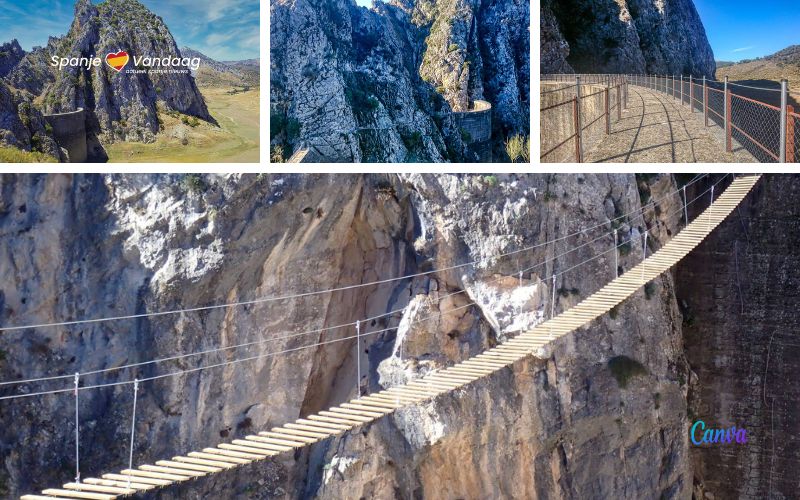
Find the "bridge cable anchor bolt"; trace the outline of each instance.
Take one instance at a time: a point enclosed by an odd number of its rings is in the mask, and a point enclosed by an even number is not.
[[[77,371],[74,375],[74,386],[75,408],[75,442],[76,464],[76,473],[75,482],[80,484],[81,480],[79,454],[79,381],[80,375]]]

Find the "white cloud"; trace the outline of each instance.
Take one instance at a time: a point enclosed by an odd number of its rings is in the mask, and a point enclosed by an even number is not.
[[[731,52],[734,53],[742,52],[750,50],[754,48],[756,46],[747,46],[745,47],[737,48],[732,50]]]

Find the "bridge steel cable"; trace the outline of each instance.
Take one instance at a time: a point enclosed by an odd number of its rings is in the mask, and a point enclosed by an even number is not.
[[[234,364],[244,361],[249,361],[294,352],[305,349],[358,338],[358,336],[353,336],[327,341],[321,341],[282,351],[261,354],[233,360],[160,374],[148,377],[138,378],[139,383],[166,378]],[[541,279],[539,283],[548,282],[552,277],[554,284],[556,278],[599,258],[610,252],[634,242],[632,237],[609,249],[568,268]],[[528,267],[519,271],[524,274],[597,241],[613,233],[604,234],[534,265]],[[0,401],[73,392],[73,388],[65,388],[10,395],[0,397]],[[78,390],[90,390],[134,384],[136,380],[123,380],[113,382],[92,384],[81,386]],[[687,206],[704,197],[709,191],[713,192],[714,187],[725,180],[729,174],[725,174],[708,189],[690,201],[686,201],[681,208],[667,215],[674,216],[685,210]],[[399,327],[390,327],[362,334],[359,336],[364,337],[395,330]],[[467,292],[467,290],[461,290],[438,297],[438,301]],[[439,315],[435,314],[430,316],[412,321],[411,324],[425,321]],[[304,334],[300,333],[277,339],[268,340],[278,340],[297,337]],[[500,276],[485,283],[493,283],[506,278],[506,276]],[[642,214],[630,220],[632,221],[644,216],[644,210]],[[467,306],[461,306],[453,310],[462,309]],[[467,305],[477,305],[473,301]],[[405,308],[394,311],[402,312]],[[143,362],[138,365],[146,364],[150,362]],[[356,325],[356,321],[348,325]],[[241,345],[252,345],[252,343]],[[551,305],[554,305],[554,298]]]
[[[405,407],[413,406],[477,381],[534,354],[546,355],[548,346],[556,339],[574,331],[606,313],[681,260],[698,245],[720,224],[724,221],[747,195],[759,179],[760,175],[737,177],[717,199],[661,248],[578,304],[504,343],[446,368],[438,370],[406,383],[365,396],[360,396],[346,403],[262,432],[167,460],[156,461],[154,465],[147,464],[94,478],[87,478],[81,483],[67,483],[61,488],[44,489],[40,495],[24,495],[21,500],[36,500],[58,498],[91,498],[97,500],[112,500],[118,497],[168,486],[295,450],[365,425]]]
[[[344,289],[369,286],[386,282],[402,280],[472,265],[476,263],[494,260],[529,251],[579,235],[616,222],[638,214],[630,220],[644,219],[644,211],[648,205],[654,205],[683,192],[685,201],[685,188],[697,182],[709,174],[699,174],[682,187],[656,200],[651,200],[641,209],[635,209],[600,224],[553,239],[510,252],[487,257],[455,266],[405,276],[318,292],[313,293],[321,294]],[[81,377],[113,372],[159,363],[231,350],[271,342],[275,342],[302,336],[355,326],[357,322],[366,323],[384,317],[400,313],[406,308],[404,307],[374,316],[343,324],[237,344],[170,356],[108,368],[87,371],[80,373]],[[51,326],[75,325],[84,322],[100,322],[194,311],[207,309],[203,307],[150,313],[143,313],[136,315],[52,323],[45,323],[37,325],[0,328],[0,332]],[[16,385],[70,379],[74,374],[64,374],[36,377],[19,380],[1,381],[0,386]],[[583,247],[599,239],[599,237],[580,246],[542,262],[542,266],[549,261]],[[226,307],[249,304],[253,301],[243,301],[214,306],[206,306],[209,308]],[[441,297],[442,298],[467,292],[463,290]],[[529,271],[537,266],[524,271]],[[6,399],[0,396],[0,400]]]
[[[5,332],[52,327],[57,327],[125,320],[137,319],[177,314],[189,312],[197,312],[209,310],[287,300],[356,289],[368,286],[372,286],[410,279],[427,275],[449,271],[525,252],[590,231],[608,224],[608,221],[558,238],[519,249],[443,268],[369,282],[338,287],[330,289],[258,298],[248,300],[194,307],[107,317],[23,325],[0,327],[0,333]],[[687,186],[700,180],[709,174],[700,174],[690,181]],[[611,220],[612,222],[638,211],[638,209]],[[674,191],[663,197],[664,199],[678,192]]]

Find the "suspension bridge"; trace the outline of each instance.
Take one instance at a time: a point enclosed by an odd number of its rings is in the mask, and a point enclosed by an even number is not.
[[[399,409],[419,404],[489,376],[529,356],[546,356],[548,344],[605,314],[685,257],[731,214],[759,180],[759,174],[735,177],[731,184],[715,198],[714,188],[722,179],[710,187],[709,207],[689,223],[687,206],[703,197],[705,193],[691,201],[687,200],[685,185],[680,213],[688,224],[659,249],[647,256],[647,231],[642,245],[643,257],[640,263],[620,275],[618,266],[613,267],[617,276],[601,289],[573,307],[555,315],[555,279],[581,264],[552,275],[553,297],[549,319],[499,345],[454,365],[438,370],[406,383],[364,396],[358,391],[358,397],[334,407],[255,434],[133,468],[133,449],[136,397],[140,380],[133,380],[133,405],[130,464],[126,469],[82,479],[78,468],[76,480],[56,488],[45,489],[39,494],[22,495],[22,500],[59,499],[83,499],[106,500],[149,492],[293,451],[350,431],[390,415]],[[614,229],[614,245],[611,249],[616,261],[619,248],[630,243],[632,238],[620,242]],[[357,335],[326,342],[352,340],[361,342],[360,321],[355,323]],[[5,396],[1,400],[35,396],[43,392]],[[63,379],[70,376],[52,376],[17,382]],[[79,439],[76,426],[76,467],[79,462],[77,454]],[[76,373],[74,391],[77,403],[78,377]],[[69,388],[46,393],[70,393]],[[605,234],[581,246],[609,236]],[[63,324],[97,321],[102,320],[83,320]],[[85,391],[99,386],[80,387]]]

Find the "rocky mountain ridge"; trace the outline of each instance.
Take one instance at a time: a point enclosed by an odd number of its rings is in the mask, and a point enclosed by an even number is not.
[[[199,58],[201,62],[200,68],[193,72],[196,82],[200,85],[215,85],[223,82],[231,85],[252,86],[259,86],[260,69],[258,59],[253,59],[241,61],[232,61],[222,62],[212,59],[201,52],[187,47],[182,47],[181,53],[184,57],[195,58]]]
[[[540,32],[542,42],[541,61],[542,73],[601,73],[678,74],[713,77],[715,72],[715,61],[702,22],[692,0],[676,0],[668,2],[661,0],[542,0]]]
[[[25,51],[21,47],[16,39],[14,39],[9,42],[0,45],[0,78],[5,77],[18,63],[25,55]]]

